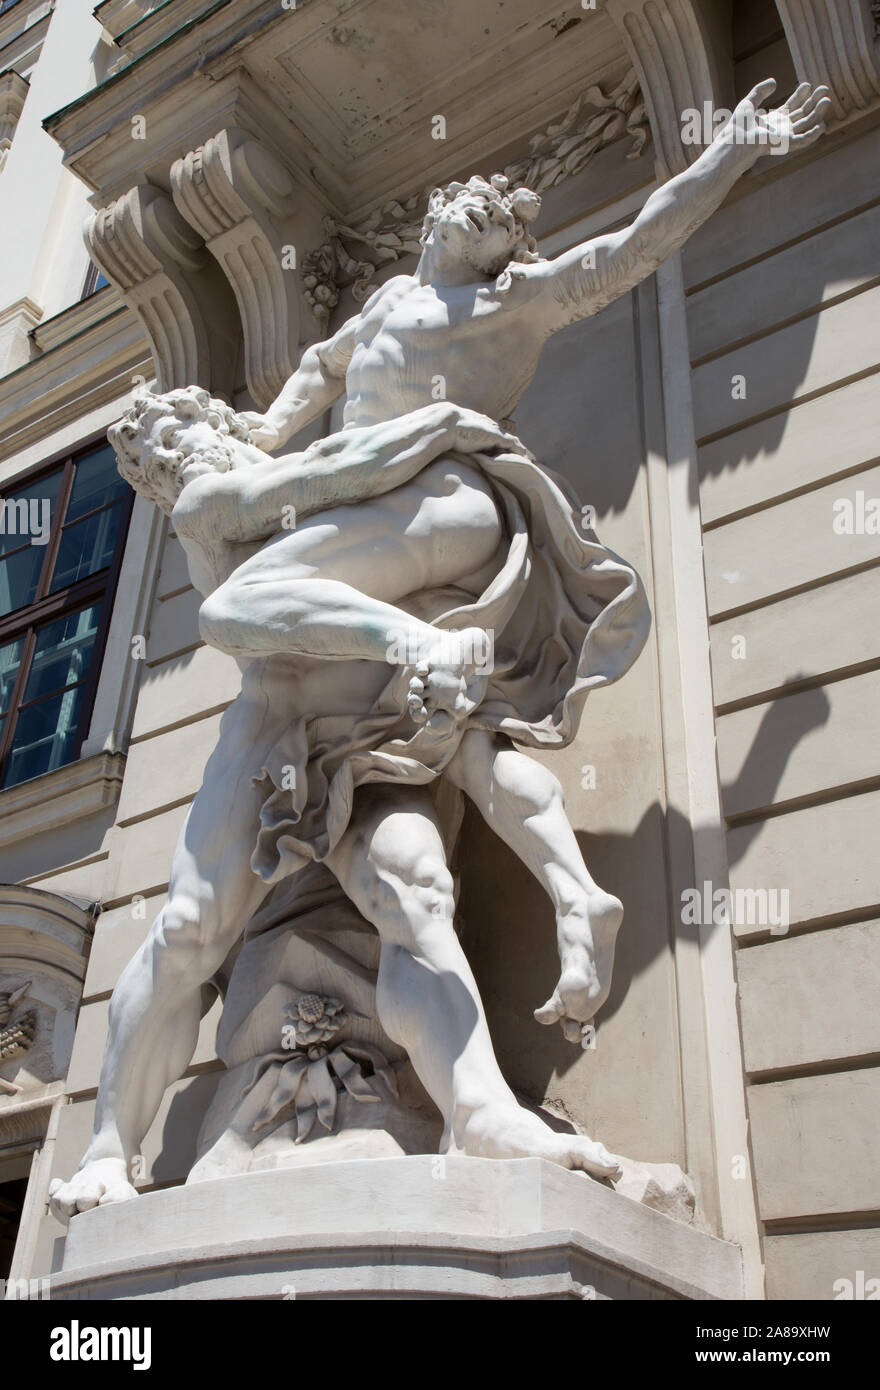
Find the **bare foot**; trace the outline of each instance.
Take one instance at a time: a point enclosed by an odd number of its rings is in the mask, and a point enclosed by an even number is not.
[[[511,1100],[483,1106],[472,1112],[460,1141],[465,1153],[474,1156],[498,1158],[541,1157],[567,1168],[583,1171],[596,1178],[618,1180],[622,1171],[617,1159],[607,1151],[601,1143],[582,1136],[554,1132],[536,1116]]]
[[[77,1213],[91,1209],[98,1205],[128,1200],[138,1196],[137,1191],[128,1180],[126,1164],[123,1159],[106,1158],[89,1161],[68,1181],[55,1178],[49,1188],[51,1209],[56,1218],[65,1224]]]
[[[481,628],[469,628],[454,632],[437,629],[436,641],[427,645],[415,667],[406,669],[402,675],[407,684],[406,707],[413,721],[439,731],[464,718],[476,708],[485,692],[489,676],[490,639]]]
[[[533,1014],[537,1021],[549,1025],[559,1021],[567,1041],[581,1043],[588,1027],[610,992],[616,939],[623,918],[623,906],[616,897],[599,890],[585,898],[581,908],[560,918],[558,924],[561,964],[560,979],[550,999]]]

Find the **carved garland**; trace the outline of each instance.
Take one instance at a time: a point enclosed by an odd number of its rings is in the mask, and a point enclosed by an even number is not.
[[[345,225],[328,216],[323,223],[327,241],[302,259],[302,280],[304,296],[322,327],[327,323],[343,288],[351,287],[355,301],[362,302],[369,296],[371,283],[379,267],[420,251],[419,236],[430,187],[404,201],[391,200],[355,227]],[[530,139],[528,155],[507,165],[503,171],[513,186],[524,185],[540,193],[581,172],[598,150],[626,134],[633,138],[626,159],[640,157],[651,133],[636,74],[632,71],[606,96],[596,84],[587,89],[558,121]],[[372,259],[359,258],[357,248],[367,249]]]

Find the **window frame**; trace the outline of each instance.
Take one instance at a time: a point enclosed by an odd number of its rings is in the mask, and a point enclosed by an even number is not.
[[[0,480],[0,499],[5,500],[10,492],[33,485],[61,468],[62,474],[50,537],[46,545],[36,591],[40,598],[0,618],[0,647],[22,636],[24,644],[0,739],[0,796],[35,779],[25,778],[6,787],[2,785],[20,713],[21,698],[30,673],[38,627],[90,605],[99,605],[96,635],[88,674],[83,683],[83,696],[70,756],[59,767],[68,766],[80,759],[82,746],[88,735],[135,498],[134,490],[128,487],[120,500],[120,528],[111,565],[52,593],[47,587],[58,553],[78,459],[108,442],[104,428],[72,448],[64,449],[19,474]],[[81,521],[103,509],[95,508],[75,520]]]

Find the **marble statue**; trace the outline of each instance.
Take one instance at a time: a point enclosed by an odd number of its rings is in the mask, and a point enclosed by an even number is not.
[[[541,200],[501,176],[451,184],[431,195],[417,269],[386,281],[330,339],[310,348],[266,415],[236,412],[196,386],[142,398],[110,433],[124,477],[171,516],[200,593],[202,637],[237,659],[244,674],[175,850],[166,905],[114,991],[93,1139],[76,1175],[53,1184],[52,1205],[59,1217],[135,1195],[129,1167],[169,1085],[184,1072],[197,1042],[202,986],[218,971],[273,886],[323,864],[379,939],[375,1005],[384,1033],[402,1050],[443,1120],[441,1151],[491,1157],[539,1156],[600,1179],[617,1179],[621,1165],[596,1139],[556,1131],[516,1101],[497,1064],[476,983],[453,927],[454,893],[439,789],[448,785],[465,794],[544,886],[555,907],[560,964],[559,984],[535,1016],[578,1044],[608,994],[622,905],[593,880],[583,861],[553,774],[521,749],[565,747],[575,736],[586,695],[622,676],[642,650],[651,621],[639,576],[584,528],[578,501],[518,441],[509,421],[549,335],[600,310],[648,276],[710,216],[768,143],[798,151],[820,136],[829,103],[823,89],[803,84],[778,111],[761,111],[775,84],[757,85],[693,166],[654,192],[632,225],[543,260],[530,233]],[[289,1003],[298,1053],[289,1084],[312,1088],[300,1111],[334,1111],[342,1087],[355,1101],[366,1085],[355,1046],[330,1046],[345,1013],[342,1001],[306,991]],[[268,456],[344,395],[343,428],[299,454]]]

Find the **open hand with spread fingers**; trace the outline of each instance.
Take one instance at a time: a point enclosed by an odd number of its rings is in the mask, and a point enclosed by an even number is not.
[[[745,156],[751,163],[766,153],[779,154],[798,153],[816,141],[825,130],[825,121],[831,110],[830,90],[824,86],[813,87],[809,82],[802,82],[784,104],[775,109],[765,110],[763,105],[775,91],[776,83],[772,78],[756,85],[734,110],[730,119],[719,132],[717,140],[742,147]]]

